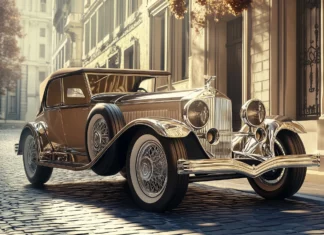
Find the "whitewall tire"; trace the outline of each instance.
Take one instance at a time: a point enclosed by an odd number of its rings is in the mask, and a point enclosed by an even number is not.
[[[147,128],[144,128],[135,135],[129,149],[127,160],[127,178],[131,192],[136,203],[145,210],[161,212],[161,211],[170,210],[177,206],[182,200],[185,195],[188,185],[188,175],[177,175],[177,163],[178,159],[185,159],[187,158],[185,149],[181,139],[169,139],[158,136],[155,132]]]

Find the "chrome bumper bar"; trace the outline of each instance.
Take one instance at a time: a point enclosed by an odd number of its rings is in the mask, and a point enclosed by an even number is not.
[[[256,166],[247,164],[243,162],[233,159],[216,159],[194,160],[188,160],[180,159],[177,164],[178,174],[207,174],[230,173],[239,173],[251,178],[256,178],[269,171],[281,168],[292,168],[303,167],[320,166],[320,155],[311,155],[303,154],[301,155],[277,156],[269,160],[263,162]]]

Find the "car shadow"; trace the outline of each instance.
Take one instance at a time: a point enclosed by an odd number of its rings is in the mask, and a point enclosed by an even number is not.
[[[60,216],[53,216],[54,221],[59,220],[61,227],[70,226],[76,223],[67,219],[77,213],[82,214],[83,225],[94,218],[107,218],[111,223],[111,218],[125,221],[122,223],[130,224],[136,228],[147,229],[155,231],[175,231],[200,232],[205,233],[219,231],[227,233],[269,232],[273,231],[285,233],[290,232],[305,232],[313,230],[324,229],[323,222],[324,206],[313,201],[290,200],[278,201],[266,201],[254,194],[238,190],[191,184],[183,201],[176,209],[163,213],[157,213],[142,211],[132,200],[126,179],[109,181],[49,184],[40,189],[26,186],[25,190],[32,192],[39,198],[48,197],[53,201],[52,205],[40,206],[39,208],[46,217],[50,217],[49,212],[53,213],[53,207],[60,207]],[[64,217],[66,222],[62,222],[60,217]],[[60,206],[63,201],[65,206]]]

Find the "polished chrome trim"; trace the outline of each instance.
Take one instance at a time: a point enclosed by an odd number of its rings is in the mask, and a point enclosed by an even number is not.
[[[210,108],[207,104],[206,102],[201,99],[192,99],[194,100],[190,100],[184,107],[183,112],[183,118],[186,124],[187,124],[195,130],[199,130],[203,128],[208,124],[210,117]],[[189,109],[192,104],[193,103],[197,101],[200,101],[205,104],[208,110],[208,119],[206,123],[203,126],[199,127],[194,126],[190,121],[188,117]]]
[[[205,139],[201,138],[199,139],[200,143],[203,148],[208,154],[210,158],[232,158],[232,153],[231,149],[232,143],[232,108],[231,102],[228,98],[224,97],[212,96],[199,97],[208,105],[210,112],[210,116],[209,120],[207,124],[204,128],[196,131],[196,135],[200,136],[207,133],[209,129],[215,128],[219,131],[220,137],[218,145],[212,145]]]
[[[202,175],[197,174],[196,176],[190,176],[189,179],[189,183],[198,182],[202,182],[211,181],[220,180],[235,179],[246,178],[246,176],[239,174],[204,174],[200,174]]]
[[[261,103],[265,112],[266,112],[265,106],[264,105],[262,101],[258,99],[250,99],[242,106],[240,112],[240,116],[243,122],[249,126],[254,127],[260,127],[263,123],[266,117],[266,113],[264,113],[264,117],[262,121],[260,121],[260,125],[256,125],[252,124],[248,118],[247,114],[248,112],[249,105],[253,102],[257,102]],[[258,113],[260,113],[259,111]]]
[[[305,129],[298,122],[292,121],[286,117],[277,115],[278,116],[267,117],[264,122],[262,126],[266,131],[267,135],[266,141],[263,143],[258,143],[255,138],[253,131],[254,128],[249,127],[247,124],[243,125],[240,131],[234,134],[235,136],[232,141],[232,147],[233,153],[239,152],[243,153],[247,156],[253,154],[264,155],[268,155],[274,157],[274,147],[277,136],[281,130],[288,130],[297,134],[302,133],[306,133]]]
[[[180,159],[177,164],[178,174],[207,174],[230,173],[235,173],[242,174],[248,177],[252,178],[256,178],[269,171],[282,168],[292,168],[303,167],[320,166],[320,155],[313,155],[302,154],[298,155],[278,156],[276,157],[261,163],[257,166],[253,165],[252,166],[243,162],[233,159],[220,159],[198,160],[188,160]]]
[[[266,129],[267,129],[270,142],[270,149],[274,154],[274,146],[276,138],[276,137],[280,131],[285,130],[289,130],[295,133],[306,133],[306,131],[304,127],[300,124],[298,122],[292,121],[280,121],[280,119],[279,118],[283,116],[278,116],[277,119],[266,119],[265,121]]]
[[[254,131],[255,139],[256,141],[262,144],[263,142],[264,144],[267,140],[267,133],[265,129],[266,128],[261,127],[257,127],[259,128],[256,128],[255,133]],[[261,139],[259,139],[258,140],[257,135],[258,133],[261,137]]]

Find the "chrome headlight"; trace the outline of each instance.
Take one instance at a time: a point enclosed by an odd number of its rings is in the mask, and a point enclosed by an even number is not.
[[[241,118],[243,121],[245,123],[250,126],[255,127],[259,127],[263,122],[265,120],[266,114],[265,106],[264,105],[260,100],[256,99],[254,99],[247,101],[242,107],[240,113]]]
[[[190,102],[185,106],[184,111],[184,119],[187,123],[189,125],[195,129],[200,129],[204,127],[207,123],[209,119],[209,109],[206,103],[201,100],[196,100],[192,102]]]

